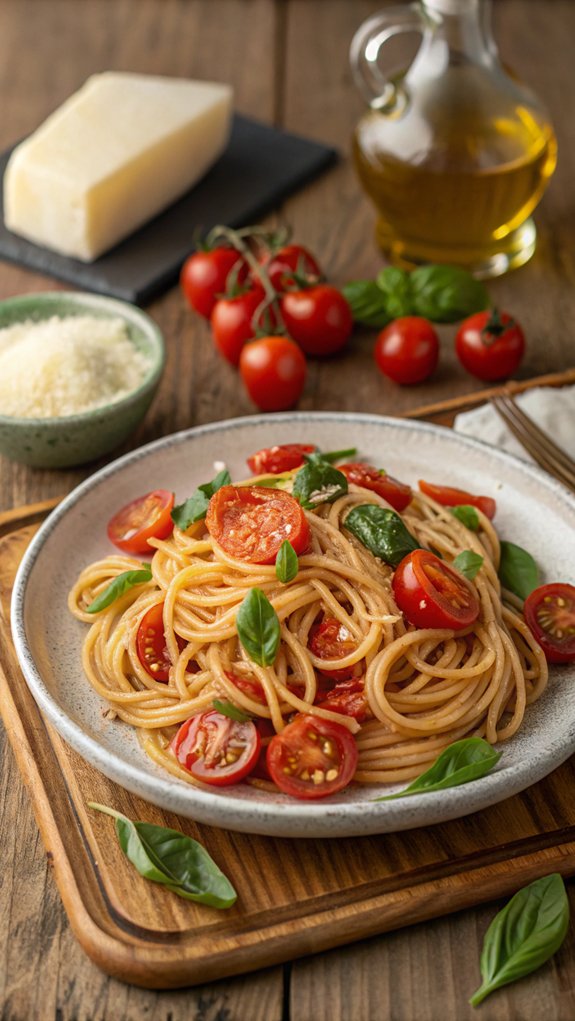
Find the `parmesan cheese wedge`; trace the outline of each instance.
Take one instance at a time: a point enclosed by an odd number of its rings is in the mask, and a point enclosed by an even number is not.
[[[12,153],[4,177],[5,224],[9,230],[49,249],[90,263],[180,197],[202,177],[225,148],[229,136],[232,106],[232,90],[228,85],[122,72],[107,72],[93,76]]]

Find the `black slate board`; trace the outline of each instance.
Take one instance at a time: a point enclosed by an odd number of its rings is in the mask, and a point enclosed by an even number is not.
[[[228,148],[204,179],[181,199],[99,259],[89,264],[63,256],[33,244],[8,231],[5,227],[0,187],[0,258],[23,265],[43,274],[69,282],[80,288],[140,304],[146,303],[176,282],[183,261],[193,249],[196,232],[204,234],[217,224],[241,227],[254,222],[292,192],[337,160],[337,152],[330,147],[287,133],[235,114]],[[11,150],[0,156],[0,181],[10,154]]]

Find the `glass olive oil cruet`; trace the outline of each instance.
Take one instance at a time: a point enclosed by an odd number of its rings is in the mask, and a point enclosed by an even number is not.
[[[366,21],[358,30],[352,42],[350,57],[355,80],[370,105],[354,132],[354,156],[361,182],[378,210],[377,239],[382,250],[397,264],[409,267],[426,261],[462,265],[481,277],[496,276],[527,261],[535,249],[536,230],[530,217],[556,165],[556,141],[549,119],[536,97],[503,69],[490,30],[489,0],[421,0],[408,6],[390,7]],[[388,77],[382,60],[384,43],[400,32],[419,32],[422,37],[416,56],[406,71]]]

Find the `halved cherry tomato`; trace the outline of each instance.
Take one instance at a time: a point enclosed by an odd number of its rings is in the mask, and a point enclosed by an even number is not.
[[[205,318],[209,318],[218,296],[226,293],[228,281],[231,273],[235,270],[235,277],[238,284],[243,283],[248,276],[248,267],[242,255],[232,247],[221,246],[208,251],[197,251],[186,259],[181,270],[180,284],[185,297],[191,307]]]
[[[388,502],[395,510],[400,512],[404,510],[412,500],[412,491],[410,487],[390,476],[384,471],[367,464],[359,463],[338,464],[338,470],[342,472],[350,482],[376,493]]]
[[[313,280],[319,279],[321,275],[321,270],[314,256],[305,247],[295,244],[291,244],[283,247],[274,255],[270,258],[268,254],[264,255],[260,261],[266,270],[275,291],[282,292],[295,284],[294,271],[301,277]]]
[[[496,512],[496,501],[490,497],[472,494],[466,491],[456,488],[432,484],[419,479],[419,487],[421,492],[445,506],[471,505],[482,511],[488,519],[493,519]]]
[[[575,586],[565,583],[551,583],[536,588],[527,598],[524,604],[524,613],[526,621],[535,638],[542,648],[548,661],[552,663],[567,663],[575,660]]]
[[[525,346],[525,336],[519,324],[507,313],[492,309],[477,313],[466,319],[460,326],[457,332],[455,346],[457,355],[464,368],[474,376],[484,381],[494,381],[506,378],[516,371],[523,357]]]
[[[247,677],[241,674],[237,674],[230,671],[225,671],[227,678],[244,694],[254,701],[264,704],[266,701],[263,688],[259,681],[253,677]]]
[[[163,601],[151,607],[143,616],[138,628],[136,639],[136,648],[139,660],[150,676],[158,681],[165,682],[169,681],[169,671],[171,662],[166,644],[163,620]],[[179,648],[183,649],[186,643],[180,636],[176,636]]]
[[[357,642],[346,627],[338,619],[331,617],[324,617],[320,623],[314,625],[310,632],[308,647],[312,654],[319,659],[328,660],[338,659],[353,653],[357,647]],[[338,682],[346,681],[359,676],[363,673],[362,663],[358,663],[339,669],[325,669],[318,667],[324,675]]]
[[[404,558],[398,566],[393,577],[392,584],[397,605],[409,622],[419,628],[449,628],[455,630],[466,628],[476,620],[479,614],[480,604],[475,590],[465,577],[428,550],[417,549]]]
[[[107,533],[110,541],[125,552],[139,554],[152,552],[148,540],[152,538],[163,539],[171,534],[173,527],[171,512],[174,505],[174,494],[165,490],[155,490],[134,500],[119,510],[108,522]]]
[[[240,373],[251,400],[263,411],[276,411],[287,410],[297,403],[304,388],[306,373],[306,359],[300,347],[288,337],[271,335],[248,342],[242,349],[239,362]]]
[[[215,302],[210,319],[212,334],[215,345],[222,356],[234,366],[238,365],[242,349],[247,341],[255,337],[257,330],[257,324],[254,320],[255,313],[262,304],[265,298],[263,289],[257,287],[231,297],[222,297]]]
[[[343,294],[335,287],[324,283],[308,288],[286,291],[281,300],[281,311],[288,333],[299,345],[306,354],[319,357],[332,355],[343,347],[351,334],[353,326],[353,318],[349,304]]]
[[[272,738],[267,750],[267,763],[272,779],[282,792],[301,799],[318,799],[335,793],[347,786],[353,777],[357,764],[358,754],[356,742],[345,726],[312,715],[298,715],[281,733]]]
[[[382,373],[401,385],[417,384],[428,378],[436,368],[439,357],[439,337],[429,321],[421,317],[407,316],[393,321],[379,333],[374,350],[374,357],[379,368]]]
[[[317,449],[315,445],[297,444],[285,444],[262,449],[247,459],[248,466],[254,475],[270,473],[280,474],[297,468],[304,464],[304,455],[313,453]]]
[[[323,701],[315,701],[319,708],[339,713],[354,718],[359,722],[363,722],[372,716],[365,693],[364,681],[361,677],[337,684],[327,693],[327,697],[322,696]]]
[[[224,786],[238,783],[252,771],[259,757],[261,738],[253,722],[234,720],[214,710],[209,710],[191,718],[182,724],[171,746],[179,763],[197,779],[216,786]]]
[[[257,761],[250,774],[253,777],[271,782],[272,780],[267,764],[267,749],[271,739],[275,736],[276,732],[271,720],[260,717],[253,720],[261,740],[260,753]]]
[[[239,487],[228,485],[219,489],[210,500],[206,516],[206,525],[210,534],[221,547],[231,556],[249,563],[262,564],[274,563],[280,547],[287,538],[297,554],[303,553],[309,546],[311,535],[305,514],[297,500],[285,491],[251,487]]]

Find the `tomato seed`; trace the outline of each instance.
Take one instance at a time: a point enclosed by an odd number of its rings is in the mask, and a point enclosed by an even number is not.
[[[333,768],[329,770],[328,770],[326,774],[326,780],[331,782],[337,778],[339,772],[337,769]]]

